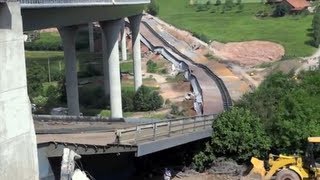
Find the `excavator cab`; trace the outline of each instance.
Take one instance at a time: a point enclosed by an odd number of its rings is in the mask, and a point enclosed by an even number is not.
[[[305,155],[303,159],[303,168],[308,169],[310,173],[310,179],[314,178],[315,179],[320,179],[320,137],[309,137],[308,140],[308,144]]]
[[[277,180],[284,180],[315,179],[320,180],[320,137],[308,137],[308,144],[305,155],[304,157],[293,155],[295,156],[275,155],[270,155],[267,165],[269,167],[266,171],[266,164],[262,161],[252,156],[251,162],[253,166],[251,171],[245,179],[254,179],[250,176],[258,175],[257,174],[261,177],[256,179],[262,179],[267,180],[273,177]]]

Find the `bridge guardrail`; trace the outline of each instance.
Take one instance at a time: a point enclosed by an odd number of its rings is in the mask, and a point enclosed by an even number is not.
[[[218,115],[202,115],[204,116],[199,116],[184,118],[174,119],[170,120],[144,124],[137,125],[134,127],[116,130],[117,143],[122,144],[136,144],[140,142],[150,141],[154,141],[162,138],[190,133],[203,130],[212,128],[212,122],[216,117]]]
[[[20,2],[23,8],[49,8],[54,7],[83,6],[88,6],[107,5],[122,5],[129,4],[127,5],[134,4],[145,4],[150,3],[150,0],[16,0]]]

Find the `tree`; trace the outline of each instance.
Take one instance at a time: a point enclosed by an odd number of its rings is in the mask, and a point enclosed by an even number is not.
[[[135,110],[140,111],[144,111],[155,110],[161,107],[163,103],[163,99],[158,93],[143,85],[137,90],[137,91],[135,95],[134,94],[133,102]]]
[[[36,62],[34,61],[32,61],[27,64],[27,80],[28,92],[31,97],[35,97],[41,94],[42,90],[42,83],[46,82],[47,78],[47,74],[45,68]]]
[[[290,12],[290,8],[288,7],[289,6],[283,3],[279,3],[281,4],[276,5],[276,7],[273,13],[274,16],[277,17],[282,17],[284,16]]]
[[[265,80],[255,92],[245,95],[236,106],[246,108],[252,112],[262,120],[265,129],[272,141],[272,147],[273,153],[294,153],[298,150],[303,150],[305,141],[308,136],[318,136],[320,132],[320,127],[316,124],[320,124],[320,105],[319,101],[320,97],[320,70],[310,71],[300,73],[297,80],[293,73],[286,74],[282,73],[275,73],[266,78]]]
[[[225,10],[223,11],[228,11],[232,10],[232,9],[234,5],[233,0],[226,0],[223,8]]]
[[[221,5],[221,0],[216,0],[215,6],[216,5],[217,6]]]
[[[150,4],[148,4],[147,9],[146,11],[148,11],[146,12],[154,16],[158,15],[159,11],[159,5],[156,0],[151,0]]]
[[[219,115],[219,117],[214,121],[213,126],[213,132],[211,144],[212,149],[214,156],[224,156],[229,157],[237,161],[245,161],[254,156],[260,157],[266,154],[270,147],[271,143],[269,138],[263,128],[263,125],[260,119],[251,113],[250,111],[243,108],[237,108],[235,107],[230,110]]]
[[[314,44],[317,48],[320,44],[320,11],[318,6],[317,8],[314,15],[312,22],[313,35],[314,39]]]

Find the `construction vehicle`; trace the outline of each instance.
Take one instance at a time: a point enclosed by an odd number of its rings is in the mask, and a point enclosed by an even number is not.
[[[294,155],[290,156],[284,155],[276,155],[270,154],[269,159],[267,163],[252,156],[251,162],[253,166],[252,170],[251,170],[246,179],[262,179],[267,180],[271,179],[282,180],[294,180],[313,179],[320,180],[320,163],[320,147],[320,137],[308,137],[308,146],[304,156],[300,156]]]

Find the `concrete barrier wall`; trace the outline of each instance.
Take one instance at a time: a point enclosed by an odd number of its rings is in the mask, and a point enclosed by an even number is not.
[[[194,107],[194,108],[198,115],[200,115],[202,114],[203,100],[202,94],[202,90],[200,86],[196,77],[190,72],[189,67],[186,63],[180,60],[167,50],[165,48],[161,47],[154,47],[142,34],[141,39],[142,43],[146,45],[149,49],[160,53],[169,61],[177,67],[180,72],[184,72],[184,77],[190,82],[193,89],[193,92],[195,96]]]

